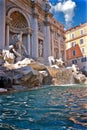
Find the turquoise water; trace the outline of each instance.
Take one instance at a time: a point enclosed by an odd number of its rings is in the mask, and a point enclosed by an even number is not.
[[[81,86],[76,85],[78,86],[73,85],[75,86],[48,86],[41,88],[31,90],[27,92],[21,92],[13,93],[5,95],[0,95],[0,130],[87,130],[87,87]]]

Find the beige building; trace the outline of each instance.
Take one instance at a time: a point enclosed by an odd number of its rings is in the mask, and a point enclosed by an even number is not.
[[[64,32],[64,26],[55,19],[53,17],[49,10],[50,10],[50,6],[47,0],[0,0],[0,49],[4,49],[2,48],[8,49],[9,45],[13,43],[14,42],[12,38],[14,36],[12,35],[19,34],[21,30],[23,33],[22,39],[24,46],[25,46],[30,57],[40,61],[41,62],[47,63],[48,59],[49,56],[53,56],[56,58],[63,58],[61,59],[65,60],[65,46],[64,39],[65,41]]]
[[[85,24],[82,24],[73,28],[70,29],[66,31],[66,58],[68,65],[75,64],[77,64],[78,65],[80,69],[85,68],[87,69],[87,23],[83,23]]]

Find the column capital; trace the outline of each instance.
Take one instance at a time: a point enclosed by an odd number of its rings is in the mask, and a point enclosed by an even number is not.
[[[28,27],[27,29],[26,29],[28,34],[32,34],[33,29],[32,31],[32,29]]]
[[[37,4],[36,1],[31,1],[32,3],[32,13],[34,18],[38,18],[39,16],[37,8]]]
[[[48,21],[44,21],[44,25],[46,26],[50,26],[50,22]]]
[[[39,14],[34,12],[33,15],[34,18],[39,18]]]

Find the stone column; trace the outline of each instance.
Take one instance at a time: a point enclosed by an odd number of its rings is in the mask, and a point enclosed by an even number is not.
[[[30,34],[28,32],[28,41],[27,48],[28,54],[30,57]]]
[[[6,49],[10,48],[9,47],[9,31],[11,19],[10,17],[6,16]]]
[[[44,43],[44,54],[45,64],[49,64],[48,61],[48,57],[51,56],[51,50],[50,37],[50,23],[47,21],[45,21],[44,24],[44,38],[45,36]]]
[[[65,40],[65,36],[63,40],[64,46],[64,61],[66,61],[66,47]]]
[[[10,48],[9,47],[9,25],[7,23],[6,28],[6,49]]]
[[[31,43],[32,45],[31,37],[32,33],[32,29],[28,27],[27,30],[27,35],[28,33],[27,38],[28,42],[27,47],[28,55],[31,56],[31,45],[32,47]]]
[[[37,59],[38,57],[38,24],[37,17],[38,19],[38,14],[33,14],[33,31],[32,35],[33,39],[32,46],[32,58],[33,58]]]
[[[5,8],[5,4],[6,0],[0,0],[0,49],[3,49],[5,45],[5,15],[6,13]]]
[[[30,57],[32,57],[32,49],[33,37],[31,33],[30,38],[30,46],[31,44],[30,49]]]
[[[59,34],[58,35],[58,44],[59,52],[58,56],[60,57],[57,58],[61,58],[61,48],[60,43],[61,45],[61,38]]]
[[[51,37],[52,43],[51,41],[52,45],[52,56],[54,56],[54,31],[52,29],[51,33]]]

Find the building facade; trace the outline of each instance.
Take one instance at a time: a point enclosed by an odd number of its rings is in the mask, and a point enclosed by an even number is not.
[[[66,31],[66,60],[68,65],[76,64],[78,65],[80,69],[87,68],[87,23],[83,23],[85,24],[81,24],[80,26],[77,26]]]
[[[65,44],[64,39],[65,41],[64,32],[64,26],[56,20],[53,17],[49,10],[50,10],[50,6],[47,0],[0,0],[0,49],[4,49],[2,48],[8,49],[9,45],[12,44],[13,40],[12,37],[14,36],[12,35],[19,34],[21,30],[23,33],[22,40],[31,58],[38,60],[43,63],[47,63],[49,55],[50,56],[54,56],[54,58],[63,58],[61,59],[65,60]]]

